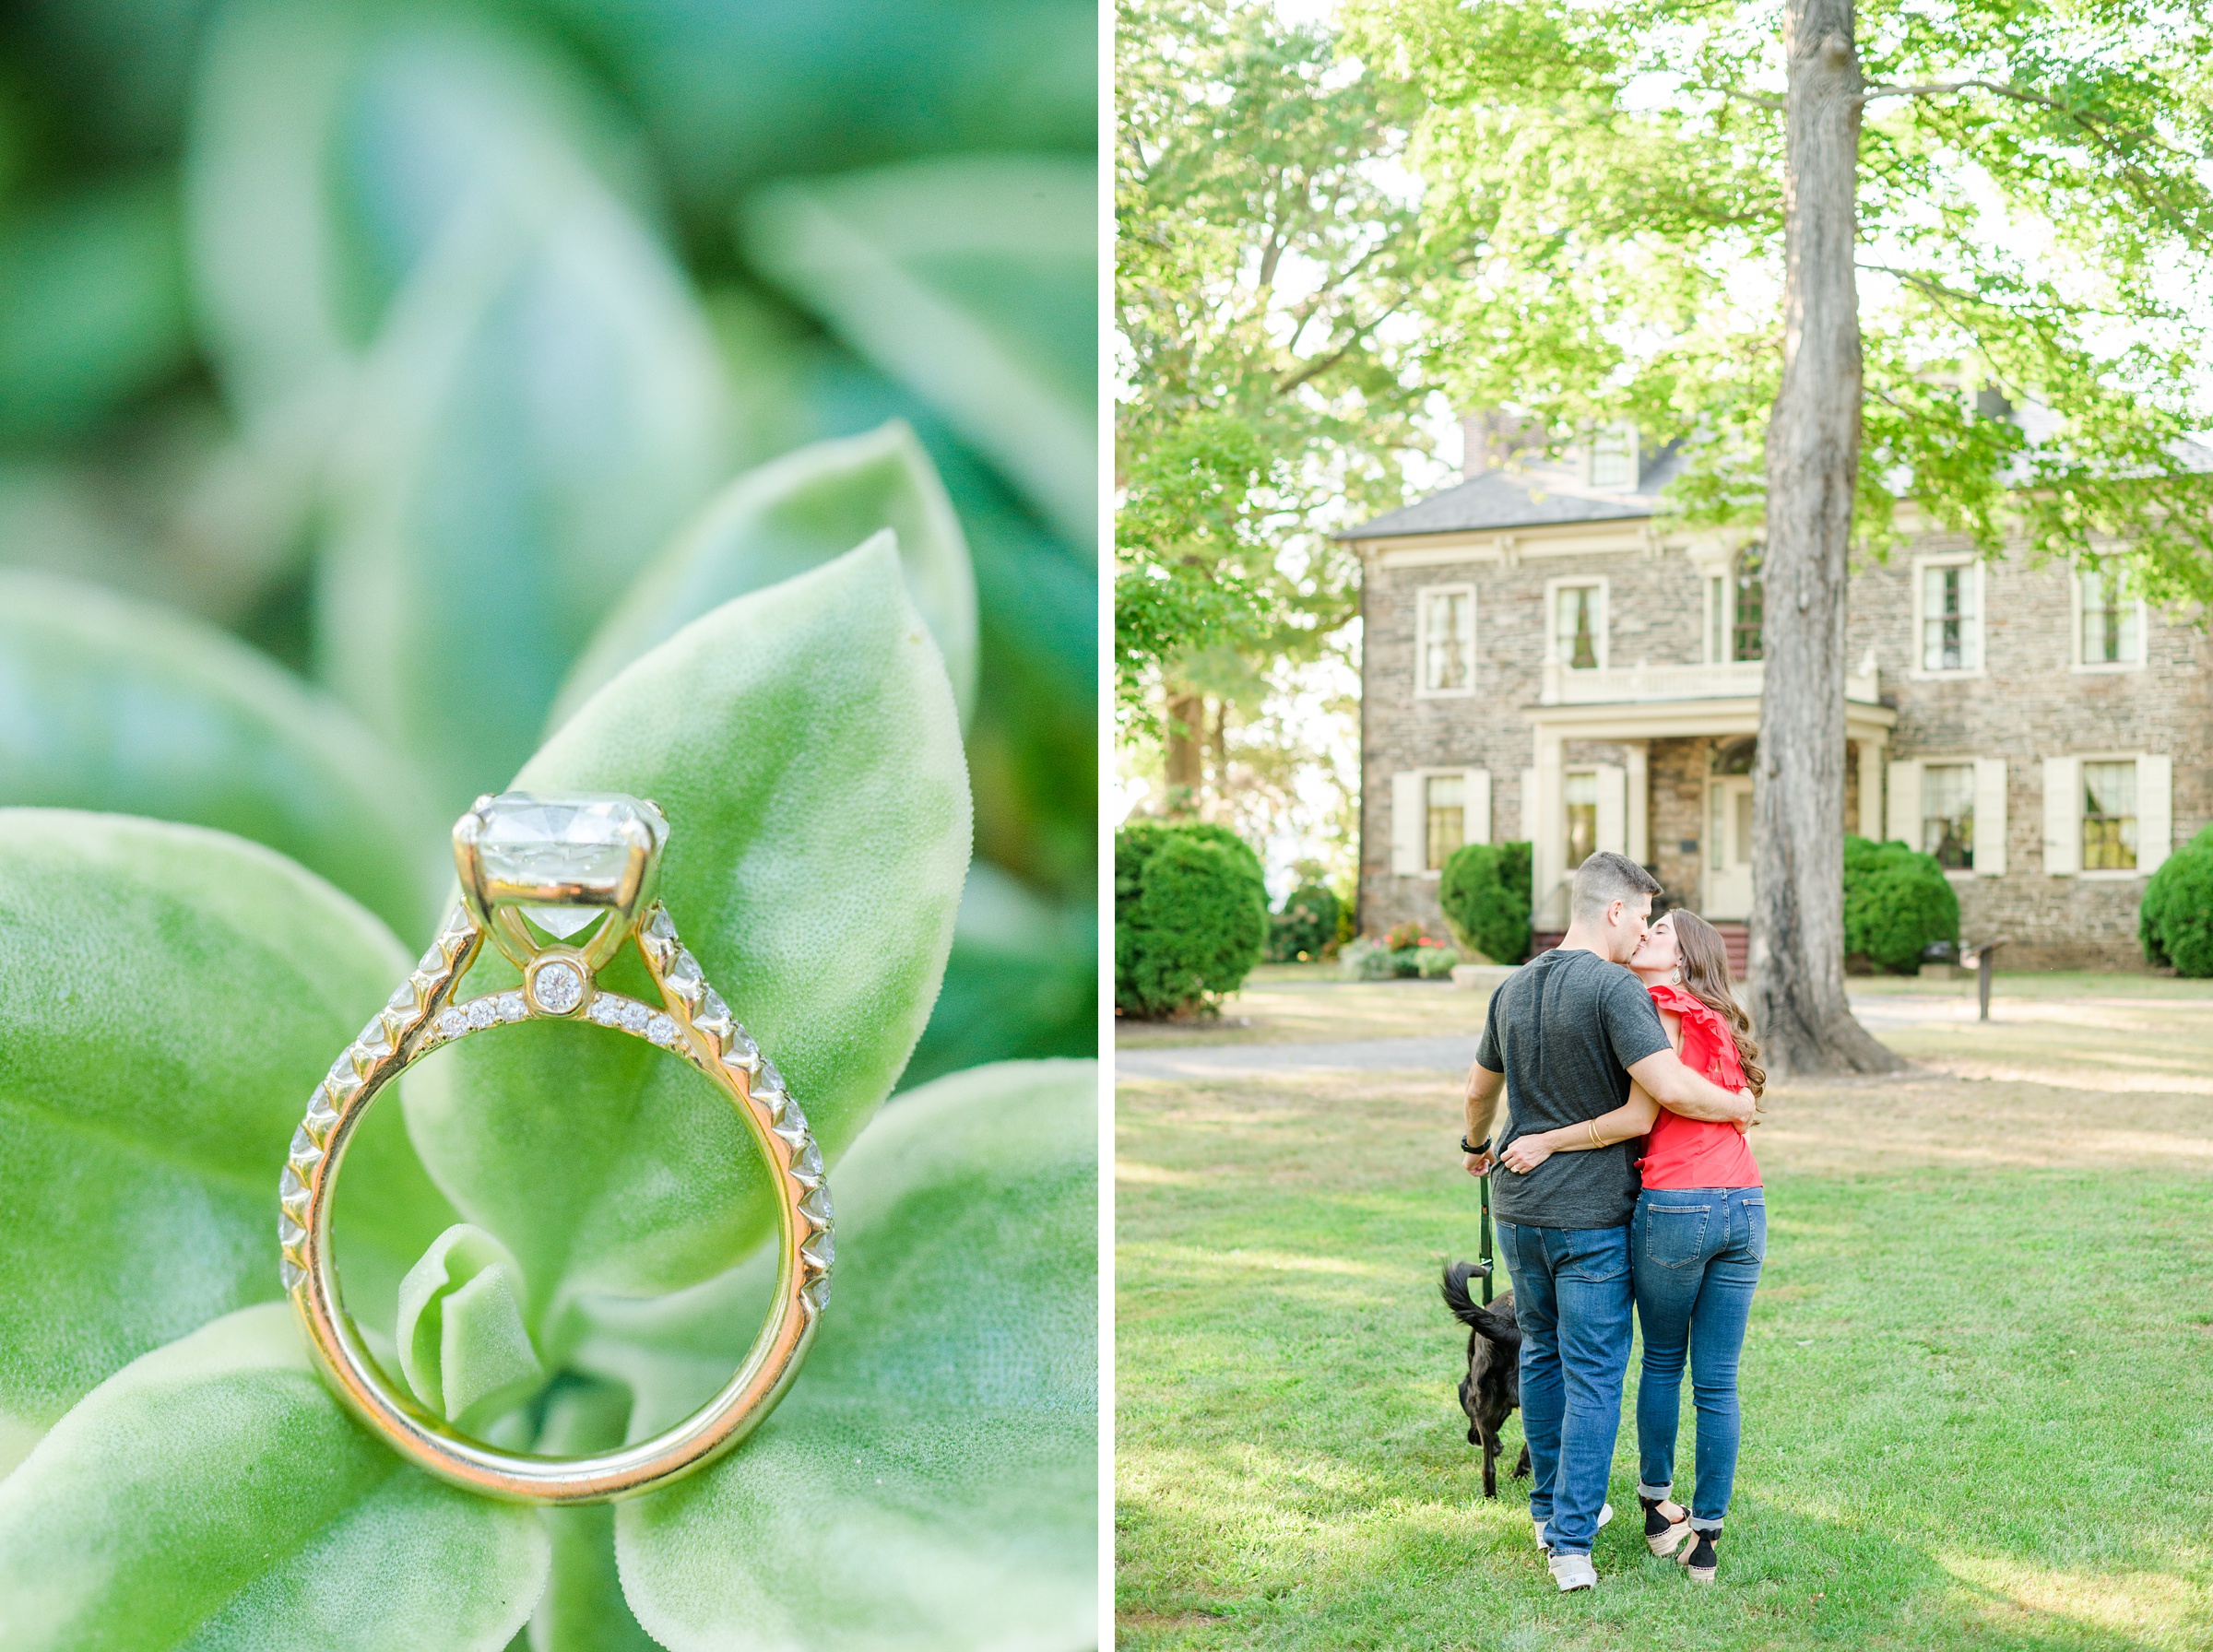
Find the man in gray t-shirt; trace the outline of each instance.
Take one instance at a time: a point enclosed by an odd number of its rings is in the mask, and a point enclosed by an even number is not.
[[[1494,993],[1467,1091],[1464,1166],[1472,1175],[1492,1173],[1500,1249],[1511,1273],[1521,1331],[1521,1403],[1533,1475],[1531,1507],[1538,1539],[1562,1591],[1593,1586],[1592,1540],[1611,1508],[1604,1501],[1630,1342],[1629,1224],[1639,1189],[1636,1140],[1588,1151],[1555,1153],[1523,1175],[1496,1159],[1514,1138],[1598,1118],[1627,1101],[1633,1078],[1662,1105],[1691,1118],[1738,1120],[1751,1116],[1752,1096],[1721,1089],[1679,1062],[1643,985],[1624,967],[1644,933],[1657,882],[1624,856],[1600,851],[1578,868],[1570,892],[1570,926],[1558,947],[1522,967]]]

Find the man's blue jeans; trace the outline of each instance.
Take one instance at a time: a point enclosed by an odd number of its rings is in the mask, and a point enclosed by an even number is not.
[[[1497,1221],[1499,1245],[1511,1275],[1521,1341],[1520,1373],[1523,1430],[1532,1462],[1531,1514],[1546,1527],[1548,1542],[1556,1553],[1589,1555],[1592,1548],[1618,1430],[1623,1384],[1631,1337],[1631,1269],[1628,1227],[1580,1230],[1532,1226]]]
[[[1641,1496],[1662,1497],[1672,1483],[1682,1375],[1688,1356],[1697,1417],[1695,1493],[1688,1504],[1694,1529],[1720,1529],[1731,1497],[1739,1446],[1738,1365],[1750,1308],[1767,1247],[1764,1189],[1757,1187],[1643,1191],[1630,1227],[1638,1316],[1644,1339],[1637,1411]]]

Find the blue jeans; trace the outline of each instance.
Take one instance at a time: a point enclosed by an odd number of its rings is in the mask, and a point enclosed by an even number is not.
[[[1637,1411],[1641,1496],[1664,1496],[1672,1484],[1682,1375],[1688,1356],[1697,1421],[1695,1494],[1688,1504],[1693,1529],[1720,1529],[1730,1500],[1739,1448],[1740,1421],[1737,1372],[1752,1300],[1767,1247],[1763,1188],[1644,1190],[1630,1224],[1637,1312],[1644,1341]]]
[[[1532,1460],[1531,1514],[1547,1528],[1547,1540],[1556,1554],[1590,1554],[1604,1504],[1620,1416],[1622,1391],[1631,1338],[1631,1277],[1628,1228],[1555,1229],[1497,1221],[1499,1246],[1511,1276],[1521,1332],[1520,1381],[1524,1437]]]

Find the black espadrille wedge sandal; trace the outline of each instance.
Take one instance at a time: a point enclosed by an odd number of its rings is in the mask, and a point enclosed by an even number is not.
[[[1718,1568],[1716,1542],[1722,1533],[1717,1529],[1698,1530],[1693,1534],[1694,1540],[1683,1552],[1680,1561],[1691,1583],[1698,1585],[1710,1585],[1715,1581]]]
[[[1690,1534],[1688,1511],[1678,1504],[1673,1505],[1677,1511],[1672,1517],[1663,1511],[1670,1505],[1667,1498],[1647,1498],[1640,1494],[1639,1500],[1645,1516],[1645,1538],[1650,1551],[1656,1556],[1670,1557]]]

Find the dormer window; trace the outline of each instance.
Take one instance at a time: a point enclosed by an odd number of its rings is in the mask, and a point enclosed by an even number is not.
[[[1639,468],[1639,438],[1635,425],[1625,421],[1599,429],[1591,441],[1587,462],[1587,484],[1594,490],[1631,492],[1637,489]]]

